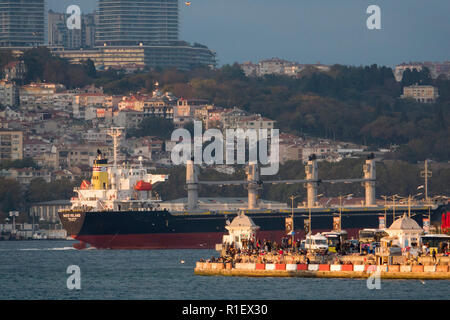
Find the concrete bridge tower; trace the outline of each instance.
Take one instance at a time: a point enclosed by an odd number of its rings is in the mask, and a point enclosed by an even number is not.
[[[246,170],[248,185],[247,184],[248,194],[248,209],[254,209],[258,208],[258,191],[259,187],[258,183],[259,179],[259,169],[257,164],[253,162],[247,166]]]
[[[373,154],[365,161],[365,163],[363,167],[364,175],[364,179],[369,179],[372,181],[366,181],[364,182],[365,190],[365,205],[368,206],[375,206],[376,204],[376,194],[375,183],[376,177],[375,160]]]
[[[188,160],[186,164],[186,181],[188,197],[188,209],[190,210],[194,210],[198,208],[198,179],[197,170],[192,160]]]
[[[316,205],[317,199],[318,177],[318,170],[317,161],[315,155],[312,155],[309,159],[309,160],[306,166],[305,165],[306,180],[310,180],[312,181],[306,183],[307,193],[307,203],[308,207],[313,207]]]

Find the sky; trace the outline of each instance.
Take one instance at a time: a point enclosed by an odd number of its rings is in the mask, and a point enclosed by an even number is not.
[[[217,53],[219,65],[248,61],[256,62],[260,60],[275,57],[303,63],[313,63],[359,65],[367,65],[374,64],[392,66],[402,62],[419,61],[443,61],[450,60],[450,1],[446,0],[284,0],[190,0],[191,6],[186,6],[184,1],[180,1],[180,39],[191,43],[196,42],[206,45]],[[96,7],[96,0],[48,0],[49,9],[62,12],[71,4],[78,4],[83,12],[92,12]],[[381,13],[381,30],[369,30],[365,24],[370,15],[365,12],[370,5],[379,5]]]

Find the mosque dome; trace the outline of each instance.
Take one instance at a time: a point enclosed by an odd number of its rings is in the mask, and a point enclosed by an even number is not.
[[[416,221],[406,216],[406,213],[404,216],[396,220],[388,229],[389,230],[412,230],[423,231],[423,230],[418,224]]]

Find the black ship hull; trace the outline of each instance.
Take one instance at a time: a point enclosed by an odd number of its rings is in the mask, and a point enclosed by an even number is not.
[[[215,244],[221,243],[222,237],[226,232],[225,228],[227,221],[231,221],[238,213],[234,212],[227,213],[221,212],[188,213],[182,212],[172,213],[168,211],[105,211],[93,212],[73,211],[60,211],[59,216],[63,226],[71,237],[96,248],[113,249],[157,249],[214,248]],[[358,208],[360,209],[347,209],[342,212],[342,228],[348,232],[349,237],[357,238],[358,230],[365,228],[379,228],[379,217],[386,215],[386,225],[389,226],[393,220],[393,213],[388,211]],[[286,218],[292,217],[291,212],[287,211],[252,211],[246,212],[260,228],[257,235],[259,239],[278,241],[286,234],[285,228]],[[333,217],[339,215],[338,211],[333,210],[311,211],[312,229],[313,233],[333,230]],[[309,216],[308,211],[298,212],[294,212],[294,222],[295,238],[304,238],[304,222]],[[422,219],[430,214],[433,219],[438,220],[437,215],[445,210],[441,207],[430,211],[426,208],[412,210],[411,217],[422,226]],[[403,214],[404,210],[396,212],[396,218]]]

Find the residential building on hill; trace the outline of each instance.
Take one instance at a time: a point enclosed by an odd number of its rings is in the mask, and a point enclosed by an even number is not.
[[[412,98],[418,102],[425,103],[434,103],[437,99],[439,96],[438,92],[438,88],[430,85],[413,85],[411,86],[405,86],[403,89],[403,95],[400,97],[404,99],[408,98]]]
[[[15,83],[10,81],[4,80],[0,80],[0,105],[5,106],[17,106],[19,103],[19,92],[18,88]]]
[[[16,131],[1,129],[0,132],[0,161],[7,160],[18,160],[23,159],[23,131]]]

